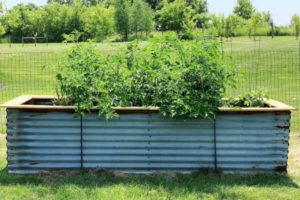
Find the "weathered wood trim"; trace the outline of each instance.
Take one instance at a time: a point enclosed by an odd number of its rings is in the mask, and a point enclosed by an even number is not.
[[[73,110],[77,107],[73,106],[62,106],[40,105],[36,105],[24,104],[27,102],[33,99],[52,99],[56,98],[55,96],[51,95],[24,95],[16,98],[1,105],[0,107],[8,108],[23,109],[35,109],[56,110]],[[244,108],[221,107],[220,107],[218,111],[223,112],[264,112],[285,111],[289,111],[296,110],[296,109],[290,106],[275,100],[271,99],[265,99],[266,104],[267,104],[272,107],[260,108],[256,107]],[[117,111],[153,111],[159,111],[159,107],[115,107],[113,108]],[[96,106],[95,108],[94,106],[93,110],[97,110]]]

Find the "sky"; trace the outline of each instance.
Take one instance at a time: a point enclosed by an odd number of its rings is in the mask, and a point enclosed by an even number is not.
[[[300,15],[300,0],[252,0],[253,4],[258,11],[270,11],[273,17],[273,19],[276,25],[289,25],[290,23],[290,19],[295,12],[296,14]],[[215,13],[223,13],[227,15],[231,13],[236,3],[236,0],[208,0],[208,3],[209,11]],[[19,3],[27,3],[31,2],[36,4],[37,5],[43,5],[48,1],[46,0],[4,0],[5,4],[8,9]]]

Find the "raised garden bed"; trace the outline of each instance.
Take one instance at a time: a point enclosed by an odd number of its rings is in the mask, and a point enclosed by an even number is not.
[[[132,107],[124,108],[118,107],[114,108],[119,115],[118,119],[107,120],[98,116],[96,108],[82,117],[74,117],[74,106],[58,106],[52,105],[53,96],[21,96],[2,105],[7,111],[7,137],[8,169],[9,173],[27,174],[64,169],[90,169],[101,168],[132,173],[147,173],[165,171],[189,172],[206,169],[217,170],[226,173],[287,172],[288,144],[290,129],[290,120],[292,107],[271,99],[264,102],[271,107],[255,108],[229,108],[223,107],[219,108],[215,120],[203,119],[172,119],[163,117],[158,113],[159,107]]]

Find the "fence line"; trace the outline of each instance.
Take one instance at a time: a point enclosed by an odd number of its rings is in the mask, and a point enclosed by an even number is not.
[[[260,89],[267,91],[269,97],[280,100],[297,108],[300,108],[300,57],[298,49],[289,51],[275,51],[255,50],[239,52],[240,51],[227,51],[223,52],[230,58],[232,64],[236,66],[238,70],[237,81],[237,89],[228,89],[228,95],[233,96],[253,90]],[[17,96],[25,94],[55,94],[56,83],[55,78],[55,70],[46,66],[58,61],[58,54],[46,52],[29,52],[27,53],[0,53],[0,104]],[[292,131],[300,133],[300,112],[294,111],[292,119]],[[0,109],[0,133],[5,132],[5,110]]]

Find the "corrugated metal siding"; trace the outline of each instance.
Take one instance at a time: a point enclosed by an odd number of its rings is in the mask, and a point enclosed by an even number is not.
[[[218,168],[228,173],[240,172],[251,173],[249,172],[279,171],[287,167],[287,162],[290,115],[286,113],[277,113],[261,113],[242,115],[222,114],[218,115],[216,127],[217,139],[217,150]]]
[[[145,172],[155,170],[172,170],[188,172],[201,169],[214,168],[215,155],[214,142],[214,121],[196,119],[190,120],[174,120],[162,118],[157,114],[123,114],[116,120],[105,121],[94,114],[88,114],[83,119],[83,168],[102,168],[122,170],[134,172]],[[73,114],[60,112],[37,113],[25,111],[18,109],[8,109],[7,113],[8,167],[10,173],[31,173],[56,169],[80,169],[81,163],[80,134],[80,119],[74,119]],[[218,114],[216,122],[216,141],[217,165],[218,169],[226,173],[244,173],[266,171],[272,172],[286,166],[288,149],[289,123],[290,114],[286,113],[257,113],[251,115],[239,114]]]

